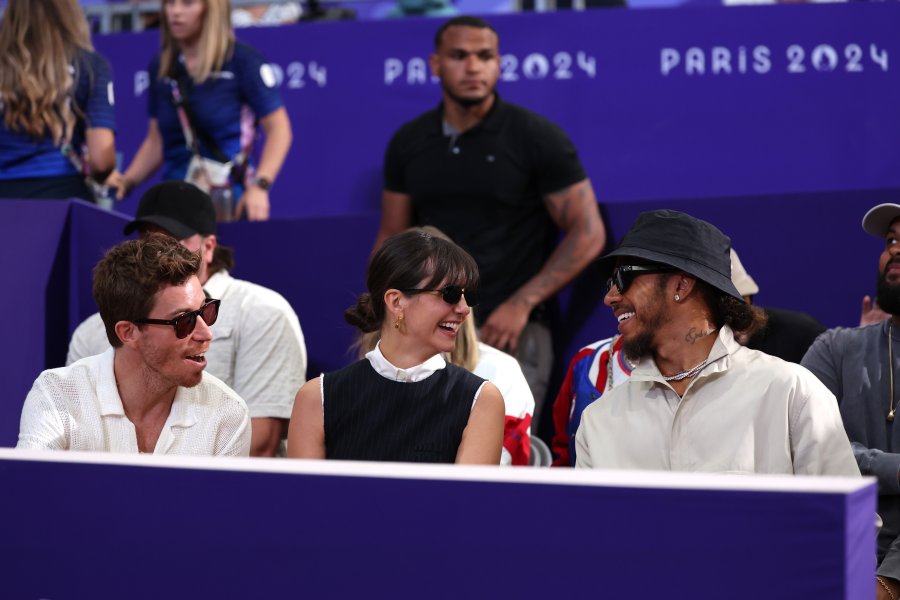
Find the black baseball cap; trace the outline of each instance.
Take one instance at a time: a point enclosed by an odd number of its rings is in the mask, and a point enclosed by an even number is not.
[[[216,219],[215,210],[210,196],[191,183],[180,181],[167,181],[156,185],[146,191],[140,200],[135,219],[127,224],[123,230],[126,235],[145,225],[153,225],[161,228],[179,240],[198,234],[206,236],[216,234]]]
[[[712,224],[681,212],[670,210],[657,210],[641,213],[617,248],[598,261],[604,278],[608,277],[613,269],[616,257],[625,256],[639,258],[675,268],[691,275],[721,291],[738,299],[744,300],[731,280],[731,240]]]

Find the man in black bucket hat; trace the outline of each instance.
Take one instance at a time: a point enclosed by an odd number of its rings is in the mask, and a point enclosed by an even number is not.
[[[711,224],[677,211],[660,210],[642,213],[616,249],[600,260],[601,271],[609,276],[605,302],[617,317],[625,355],[638,363],[629,380],[610,391],[584,411],[576,437],[577,467],[719,472],[824,474],[860,476],[833,395],[810,373],[799,366],[739,345],[733,332],[751,330],[760,323],[760,313],[744,302],[731,280],[730,239]]]

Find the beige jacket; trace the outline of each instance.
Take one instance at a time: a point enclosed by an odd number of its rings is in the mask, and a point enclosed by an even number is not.
[[[578,468],[640,469],[701,472],[794,474],[860,476],[835,400],[831,392],[805,368],[739,345],[727,325],[721,329],[709,355],[709,365],[694,379],[681,399],[663,379],[651,357],[644,357],[627,382],[608,392],[585,410],[576,436]]]

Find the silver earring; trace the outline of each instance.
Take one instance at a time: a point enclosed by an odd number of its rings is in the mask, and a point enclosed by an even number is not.
[[[679,294],[675,294],[674,298],[676,302],[678,302],[682,299],[681,298]]]

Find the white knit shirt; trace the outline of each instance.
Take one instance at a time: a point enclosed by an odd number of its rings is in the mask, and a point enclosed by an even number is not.
[[[21,418],[18,448],[138,453],[136,430],[125,414],[114,374],[114,351],[111,347],[105,353],[80,360],[70,366],[44,371],[36,380],[25,401]],[[247,406],[235,392],[215,377],[204,373],[198,386],[177,389],[170,413],[157,442],[153,454],[224,456],[249,456],[251,430]]]

